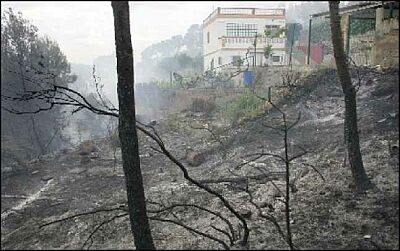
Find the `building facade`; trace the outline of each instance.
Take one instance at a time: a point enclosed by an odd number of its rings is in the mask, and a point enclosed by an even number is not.
[[[287,64],[286,45],[286,36],[284,32],[274,37],[269,37],[265,36],[265,29],[275,31],[284,29],[286,25],[285,18],[285,9],[237,8],[216,8],[203,22],[203,48],[204,70],[217,70],[222,68],[235,66],[239,63],[246,64],[250,66],[277,65],[282,65]],[[270,52],[267,58],[265,55],[266,50]],[[270,49],[264,49],[270,46]]]
[[[346,54],[352,59],[352,63],[358,65],[372,65],[393,66],[398,66],[399,62],[399,1],[366,1],[340,8],[339,13],[341,20],[341,26]],[[324,38],[320,37],[317,41],[308,41],[308,50],[302,49],[307,52],[308,64],[334,64],[333,46],[330,35]],[[329,28],[329,21],[330,13],[328,11],[311,15],[309,34],[310,39],[319,31],[317,27],[324,23]],[[313,49],[313,46],[319,46],[323,45],[324,52],[321,59]]]

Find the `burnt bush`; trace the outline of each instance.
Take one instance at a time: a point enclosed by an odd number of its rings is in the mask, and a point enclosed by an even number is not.
[[[216,104],[212,101],[199,98],[195,98],[192,102],[191,106],[190,108],[191,112],[200,112],[204,113],[208,115],[212,113],[216,108]]]

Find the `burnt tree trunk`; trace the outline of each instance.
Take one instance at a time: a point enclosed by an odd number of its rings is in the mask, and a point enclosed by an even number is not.
[[[352,84],[348,65],[344,50],[344,44],[340,25],[339,6],[339,1],[329,1],[330,20],[333,48],[334,46],[334,55],[338,74],[345,97],[345,140],[349,162],[353,178],[357,189],[362,191],[368,189],[371,184],[366,174],[363,164],[362,156],[360,150],[358,129],[357,122],[357,117],[356,90]]]
[[[119,134],[121,145],[123,167],[126,183],[130,222],[136,249],[155,249],[150,231],[150,227],[146,211],[146,207],[142,175],[140,167],[140,161],[138,149],[138,140],[136,128],[134,88],[133,55],[130,32],[129,5],[127,1],[113,1],[112,4],[114,19],[115,39],[117,62],[117,66],[118,82],[117,86],[119,105]]]

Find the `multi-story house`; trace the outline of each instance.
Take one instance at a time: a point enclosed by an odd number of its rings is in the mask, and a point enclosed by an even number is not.
[[[226,68],[221,66],[237,65],[240,60],[245,60],[250,66],[275,65],[283,65],[287,63],[286,48],[286,39],[285,32],[278,33],[278,36],[265,36],[265,30],[275,31],[285,29],[285,9],[279,9],[240,8],[216,8],[203,22],[203,47],[204,69],[205,70]],[[267,58],[264,51],[269,51]],[[264,49],[269,47],[271,49]]]

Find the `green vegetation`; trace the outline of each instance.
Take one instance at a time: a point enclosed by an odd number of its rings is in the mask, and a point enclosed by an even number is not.
[[[244,119],[252,118],[258,115],[264,111],[264,102],[249,91],[245,92],[234,99],[229,103],[228,102],[227,108],[226,115],[230,122],[234,124]]]
[[[312,43],[316,43],[326,41],[331,41],[331,33],[330,28],[329,19],[323,21],[312,23],[311,30],[311,41]]]
[[[328,18],[327,20],[316,22],[312,24],[312,30],[311,39],[312,43],[316,43],[326,41],[331,41],[331,34],[329,20]],[[373,31],[375,28],[375,20],[361,19],[363,20],[357,19],[351,19],[350,28],[350,35],[352,36],[356,35],[363,34],[369,31]]]
[[[288,30],[286,28],[272,29],[266,28],[264,31],[264,35],[269,38],[276,38],[280,36],[282,34]]]
[[[272,52],[272,46],[273,45],[269,44],[265,47],[264,48],[264,56],[267,60]]]

